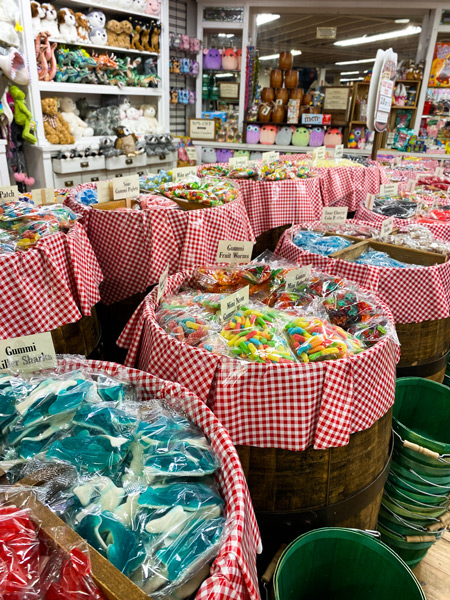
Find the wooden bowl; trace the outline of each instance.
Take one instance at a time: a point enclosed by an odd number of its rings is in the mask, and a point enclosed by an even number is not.
[[[289,90],[286,88],[278,88],[275,92],[275,101],[282,101],[283,104],[287,104],[287,103],[289,99]]]
[[[281,52],[279,58],[279,67],[281,70],[286,71],[292,69],[293,59],[291,52]]]
[[[268,88],[263,88],[261,94],[261,98],[262,102],[273,102],[275,99],[275,93],[274,88],[270,87]]]
[[[297,70],[288,70],[285,74],[285,87],[289,89],[296,89],[298,85],[298,81],[299,79]]]
[[[281,88],[283,84],[283,72],[279,69],[273,69],[271,70],[270,79],[270,86],[273,88]]]
[[[263,122],[269,122],[271,121],[272,111],[272,104],[270,103],[262,103],[260,106],[258,114],[258,121]]]

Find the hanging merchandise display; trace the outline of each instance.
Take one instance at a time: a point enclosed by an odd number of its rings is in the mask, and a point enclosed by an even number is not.
[[[389,116],[391,110],[397,69],[397,54],[391,49],[386,51],[378,50],[376,59],[370,83],[368,102],[368,111],[367,124],[369,129],[381,133],[386,130]]]

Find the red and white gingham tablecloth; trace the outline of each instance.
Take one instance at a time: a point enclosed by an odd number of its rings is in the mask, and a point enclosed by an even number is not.
[[[98,287],[102,279],[102,273],[84,229],[77,223],[66,233],[59,232],[43,238],[32,248],[26,251],[0,255],[0,338],[4,339],[50,331],[61,326],[77,321],[84,315],[91,315],[91,309],[100,299]]]
[[[104,279],[100,287],[101,300],[106,304],[117,302],[146,289],[157,282],[168,265],[170,274],[200,264],[211,264],[215,262],[219,240],[254,241],[254,235],[241,197],[226,205],[198,210],[186,211],[180,209],[168,199],[148,196],[147,208],[143,210],[99,210],[83,206],[74,200],[76,192],[83,187],[92,187],[92,183],[76,187],[65,201],[68,206],[83,217],[82,221],[102,270]]]
[[[396,323],[414,323],[450,317],[450,262],[423,267],[390,268],[359,264],[341,259],[328,257],[303,250],[295,245],[291,238],[293,231],[303,226],[299,225],[284,233],[275,251],[277,255],[282,256],[301,265],[312,264],[315,269],[346,278],[374,292],[391,310]],[[365,222],[366,225],[378,226],[377,222]],[[312,227],[314,223],[305,223],[303,227]]]
[[[254,364],[210,353],[177,341],[160,327],[155,318],[156,294],[155,289],[140,305],[119,338],[118,345],[128,349],[126,364],[150,372],[156,376],[174,381],[190,389],[211,408],[219,420],[227,429],[234,444],[282,448],[300,452],[311,445],[318,449],[347,445],[351,434],[368,428],[385,414],[394,401],[395,387],[395,367],[399,357],[399,347],[388,337],[361,354],[342,359],[305,364]],[[166,291],[173,294],[188,277],[190,273],[180,273],[168,278]],[[383,307],[387,315],[392,316],[387,307]]]
[[[230,529],[217,557],[211,565],[209,578],[204,581],[196,595],[196,600],[260,600],[256,567],[256,554],[261,548],[261,540],[244,474],[236,451],[226,430],[216,417],[195,394],[183,388],[178,384],[160,380],[148,374],[113,363],[98,361],[87,361],[93,373],[104,373],[132,383],[142,388],[145,399],[159,398],[175,410],[181,412],[198,425],[209,439],[221,465],[217,478],[220,491],[226,502],[226,515]],[[68,357],[59,362],[62,370],[68,370],[86,365],[86,361],[81,362]]]

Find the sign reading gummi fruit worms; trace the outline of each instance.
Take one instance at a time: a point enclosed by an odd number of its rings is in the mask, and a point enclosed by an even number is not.
[[[216,262],[218,263],[237,264],[250,262],[254,243],[249,241],[237,241],[223,240],[219,241],[217,254],[216,257]]]

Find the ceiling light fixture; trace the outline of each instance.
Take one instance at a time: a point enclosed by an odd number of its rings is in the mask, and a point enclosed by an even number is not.
[[[359,74],[359,71],[350,71],[348,72],[342,72],[339,74],[344,75],[350,75]]]
[[[423,29],[419,26],[411,26],[404,29],[397,30],[374,35],[370,36],[365,36],[334,42],[334,45],[340,46],[342,47],[358,45],[376,42],[395,38],[404,37],[415,35],[419,34]]]
[[[235,75],[231,74],[220,73],[215,75],[216,78],[224,78],[235,77],[233,76]]]
[[[354,60],[338,62],[334,63],[337,65],[346,65],[355,64],[368,63],[375,62],[376,58],[371,58],[369,59]]]
[[[226,38],[230,38],[234,37],[234,34],[230,34],[220,33],[219,32],[218,37]]]
[[[395,21],[394,22],[398,24],[406,24],[410,22],[410,19],[404,18],[398,18],[400,19],[395,19]]]
[[[293,56],[301,55],[302,53],[302,51],[298,50],[291,50],[292,57]]]
[[[259,60],[261,61],[265,61],[274,60],[279,58],[279,53],[274,54],[262,56],[261,56]],[[297,56],[302,54],[302,51],[298,50],[291,50],[291,54],[294,56]]]
[[[365,78],[362,77],[359,77],[357,78],[341,78],[340,81],[341,82],[361,81]]]
[[[256,22],[257,26],[260,26],[271,22],[280,19],[280,14],[261,13],[262,14],[258,14],[256,18]]]

